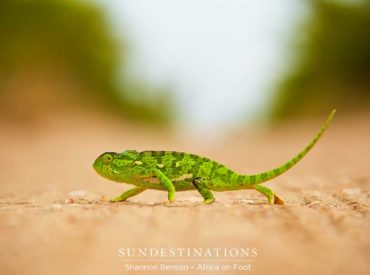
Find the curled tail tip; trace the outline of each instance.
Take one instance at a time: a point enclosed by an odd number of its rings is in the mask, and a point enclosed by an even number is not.
[[[327,119],[316,135],[311,141],[300,153],[290,160],[284,164],[275,169],[262,173],[249,176],[247,176],[247,180],[245,181],[250,184],[255,185],[264,182],[273,178],[285,172],[299,162],[315,145],[321,137],[327,128],[337,109],[333,109],[329,115]]]
[[[326,124],[330,122],[334,116],[336,112],[336,109],[333,109],[330,113],[327,119]]]

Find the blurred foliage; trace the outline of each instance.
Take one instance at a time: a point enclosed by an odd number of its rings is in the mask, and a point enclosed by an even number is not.
[[[172,114],[170,93],[165,90],[153,91],[145,84],[134,81],[127,76],[125,65],[127,50],[113,34],[103,11],[98,7],[83,1],[62,0],[58,1],[42,0],[0,0],[0,82],[5,82],[27,74],[34,75],[35,70],[42,70],[46,73],[36,75],[43,81],[48,82],[42,77],[48,77],[50,71],[55,71],[55,75],[66,75],[80,86],[72,87],[73,92],[63,94],[57,89],[48,89],[54,99],[48,101],[44,95],[37,97],[38,89],[34,90],[29,98],[18,89],[15,95],[10,95],[4,85],[0,85],[0,110],[7,110],[5,115],[10,115],[18,109],[28,110],[30,114],[43,106],[29,105],[27,101],[38,97],[39,105],[52,104],[65,101],[66,105],[70,104],[88,108],[107,109],[127,118],[153,122],[169,122]]]
[[[308,19],[298,31],[296,37],[300,38],[304,35],[303,45],[296,41],[297,48],[296,55],[288,58],[294,61],[289,74],[283,80],[277,91],[277,95],[273,102],[272,119],[281,119],[303,115],[309,115],[317,113],[328,113],[333,107],[343,111],[352,111],[356,109],[367,109],[370,105],[370,1],[309,1],[311,13]]]

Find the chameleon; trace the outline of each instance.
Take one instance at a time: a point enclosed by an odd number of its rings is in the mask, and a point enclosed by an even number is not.
[[[247,189],[253,189],[264,195],[267,199],[268,204],[285,204],[284,200],[270,189],[262,184],[282,174],[291,168],[301,160],[314,146],[321,137],[327,128],[335,113],[334,109],[321,128],[307,146],[297,155],[282,165],[272,170],[260,173],[249,175],[240,174],[220,163],[205,157],[189,153],[173,151],[146,151],[126,150],[121,153],[110,152],[106,152],[99,156],[92,165],[95,171],[103,177],[117,182],[121,182],[134,185],[135,187],[112,199],[111,202],[117,202],[124,201],[149,189],[167,191],[168,195],[168,201],[172,203],[175,199],[175,191],[182,191],[197,190],[203,198],[206,205],[216,201],[211,191],[225,191]]]

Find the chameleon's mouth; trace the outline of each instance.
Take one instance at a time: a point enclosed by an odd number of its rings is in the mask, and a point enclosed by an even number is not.
[[[93,166],[94,170],[99,174],[101,174],[100,171],[101,173],[102,164],[100,159],[98,158],[94,161]]]
[[[101,176],[105,178],[111,179],[111,174],[110,170],[108,166],[104,164],[103,160],[99,157],[94,161],[93,165],[93,169]]]

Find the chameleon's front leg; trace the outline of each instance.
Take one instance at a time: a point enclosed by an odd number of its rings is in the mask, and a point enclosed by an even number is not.
[[[146,190],[146,188],[137,187],[135,188],[129,189],[129,190],[121,194],[121,195],[114,198],[109,201],[113,202],[117,202],[124,201],[129,198],[136,195],[141,193],[142,192]]]
[[[175,199],[175,188],[173,184],[169,178],[159,170],[157,169],[156,169],[152,172],[154,172],[155,176],[159,179],[161,183],[165,188],[168,192],[168,198],[169,202],[173,202]]]
[[[215,199],[213,195],[209,189],[207,188],[206,187],[204,183],[203,184],[203,179],[199,178],[195,178],[193,181],[193,184],[196,189],[197,189],[204,199],[204,203],[207,204],[209,204],[215,201]]]

